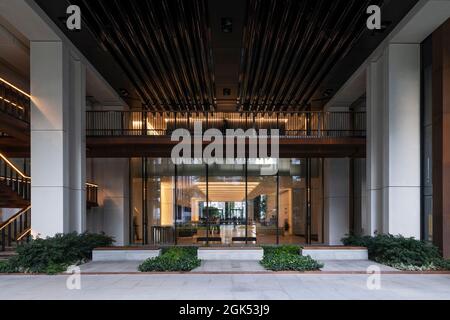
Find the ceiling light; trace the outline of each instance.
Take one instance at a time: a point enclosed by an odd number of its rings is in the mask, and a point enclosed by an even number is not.
[[[126,89],[122,88],[120,88],[119,91],[121,97],[129,97],[129,93]]]
[[[232,18],[229,18],[225,17],[221,19],[221,28],[223,33],[232,33],[233,29],[233,23]]]

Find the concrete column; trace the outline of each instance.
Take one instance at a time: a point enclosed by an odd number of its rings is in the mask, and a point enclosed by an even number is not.
[[[362,230],[365,235],[373,235],[382,229],[382,193],[383,177],[382,173],[385,166],[383,155],[383,140],[384,124],[383,119],[384,111],[383,107],[384,101],[384,88],[383,77],[384,55],[378,61],[370,63],[367,73],[367,90],[366,94],[367,100],[366,112],[367,116],[367,158],[366,163],[367,167],[366,171],[367,193],[367,208],[365,216],[362,220],[363,222]]]
[[[67,47],[61,41],[32,41],[30,46],[31,64],[31,73],[30,77],[32,101],[31,108],[31,161],[32,191],[31,201],[33,213],[32,229],[34,236],[45,237],[72,231],[84,231],[85,225],[85,206],[84,192],[85,174],[85,140],[84,136],[85,74],[84,66],[75,58],[71,54]]]
[[[324,159],[324,215],[324,242],[329,245],[342,245],[341,239],[349,233],[349,159]]]
[[[379,59],[372,62],[368,69],[367,102],[368,128],[367,168],[368,190],[368,209],[364,231],[367,235],[377,232],[420,238],[420,98],[420,44],[390,44]]]
[[[86,66],[76,58],[70,57],[70,76],[68,134],[69,170],[70,208],[70,231],[76,231],[82,234],[86,229],[86,134],[85,114],[86,110]]]

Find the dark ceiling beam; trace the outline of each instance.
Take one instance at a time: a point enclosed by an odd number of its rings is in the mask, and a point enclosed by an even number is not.
[[[157,111],[184,111],[215,110],[216,106],[214,76],[213,72],[214,68],[211,46],[211,33],[206,0],[178,0],[174,1],[164,0],[132,0],[128,1],[108,0],[74,0],[73,2],[82,6],[82,12],[88,12],[85,16],[86,23],[101,44],[106,47],[119,63],[133,83],[139,96],[147,107]]]
[[[192,0],[35,0],[132,108],[143,108],[154,111],[196,111],[233,109],[268,112],[279,111],[298,111],[305,108],[320,109],[364,61],[415,4],[417,0]],[[370,4],[383,5],[382,16],[385,28],[378,33],[366,29],[366,7]],[[63,22],[68,4],[81,5],[83,19],[82,30],[75,32],[68,31]],[[221,27],[221,18],[231,18],[233,26],[232,33],[224,33]]]
[[[369,4],[382,4],[383,0],[336,0],[332,1],[322,0],[249,0],[248,13],[244,31],[243,44],[243,58],[241,66],[238,107],[243,110],[270,112],[284,110],[295,111],[302,110],[309,106],[313,97],[327,74],[353,47],[366,29],[366,9]]]
[[[330,71],[341,59],[347,55],[349,51],[353,48],[361,37],[365,29],[358,29],[354,32],[358,35],[354,36],[350,30],[356,29],[358,25],[365,24],[366,18],[365,11],[357,10],[355,14],[350,16],[354,16],[352,24],[349,25],[346,30],[342,31],[338,37],[340,39],[335,49],[331,47],[330,58],[323,65],[319,66],[315,79],[311,83],[311,84],[303,94],[304,100],[309,102],[313,100],[313,96],[317,91]],[[376,4],[381,5],[382,1],[375,2],[372,0],[366,0],[364,7],[368,7],[371,4]]]
[[[338,62],[341,57],[346,55],[349,49],[353,48],[354,44],[360,37],[365,28],[360,28],[360,26],[366,24],[366,15],[365,10],[361,10],[361,8],[367,8],[371,4],[380,4],[380,1],[377,2],[373,0],[365,0],[365,3],[361,4],[361,0],[355,1],[347,1],[348,4],[336,25],[335,29],[337,30],[332,37],[330,37],[327,43],[322,49],[324,59],[322,60],[317,59],[314,64],[311,71],[308,75],[310,81],[305,81],[309,86],[301,86],[296,99],[301,99],[304,104],[310,102],[314,93],[326,75],[334,65]],[[346,18],[351,18],[350,23],[346,22]]]

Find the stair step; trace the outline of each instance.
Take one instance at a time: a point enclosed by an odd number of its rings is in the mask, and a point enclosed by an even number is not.
[[[0,261],[4,261],[8,260],[12,257],[16,256],[18,254],[14,251],[2,251],[4,252],[0,252]]]

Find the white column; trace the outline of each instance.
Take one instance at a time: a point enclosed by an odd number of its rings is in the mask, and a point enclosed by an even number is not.
[[[367,100],[366,112],[367,116],[367,158],[366,163],[367,167],[366,171],[367,183],[367,209],[365,217],[363,219],[363,233],[367,235],[373,235],[381,230],[382,222],[382,203],[383,169],[385,165],[383,157],[383,148],[384,116],[384,56],[382,56],[379,61],[373,62],[369,66],[367,74],[367,90],[366,94]]]
[[[370,65],[368,75],[368,90],[367,99],[368,121],[368,152],[367,159],[369,218],[366,233],[370,234],[376,231],[384,233],[420,238],[420,87],[420,44],[390,44],[379,59]]]
[[[342,245],[341,239],[345,237],[349,232],[349,159],[325,159],[324,162],[324,232],[324,240],[327,245]]]
[[[81,233],[86,230],[86,135],[86,126],[85,122],[86,102],[86,67],[80,60],[75,57],[70,57],[70,86],[68,133],[69,167],[70,208],[70,230]]]
[[[31,64],[30,84],[32,97],[31,112],[31,161],[32,193],[31,200],[33,217],[32,222],[33,235],[43,237],[52,236],[57,233],[69,232],[74,230],[83,232],[85,216],[85,203],[83,191],[85,179],[84,111],[85,95],[85,77],[84,67],[72,57],[66,46],[61,41],[32,41],[30,46]]]

